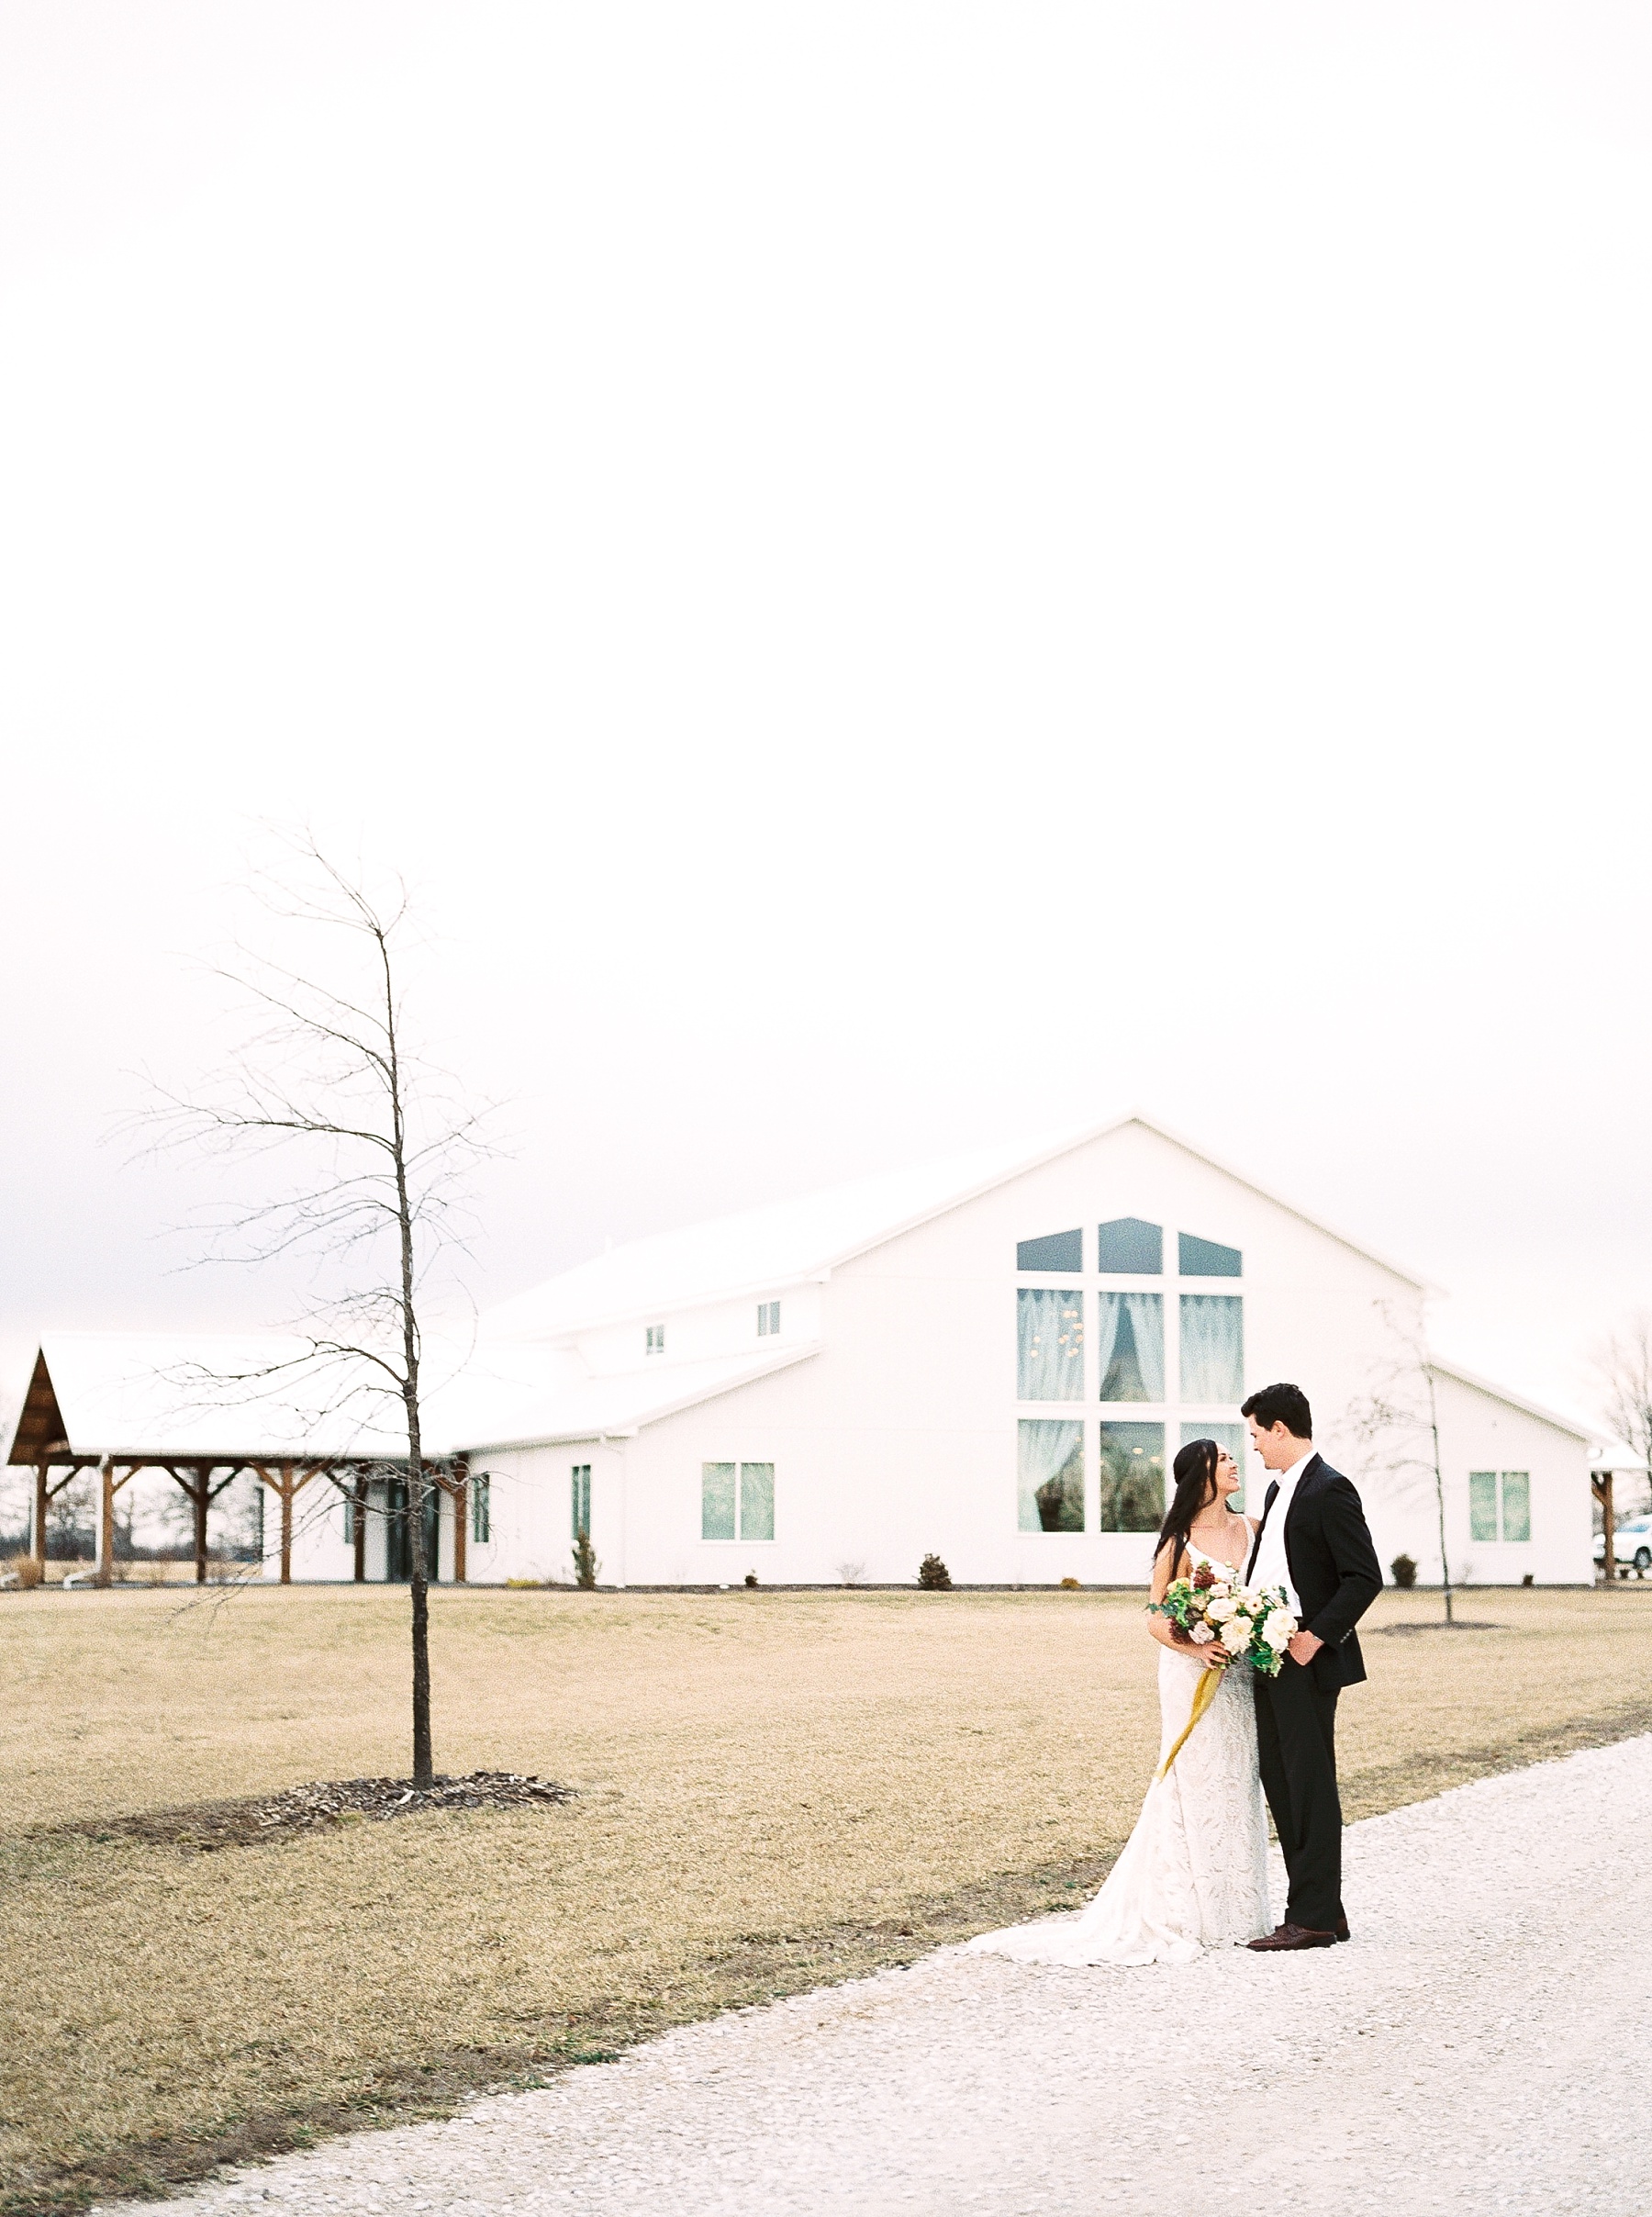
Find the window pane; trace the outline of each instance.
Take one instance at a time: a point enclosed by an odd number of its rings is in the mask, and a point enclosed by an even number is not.
[[[490,1476],[484,1472],[473,1476],[471,1483],[472,1506],[472,1537],[477,1543],[486,1543],[490,1537]]]
[[[775,1536],[774,1488],[774,1466],[771,1462],[748,1463],[741,1465],[741,1499],[740,1511],[741,1537],[747,1541],[772,1540]]]
[[[1017,1248],[1017,1271],[1057,1273],[1079,1273],[1082,1268],[1081,1231],[1076,1230],[1020,1242]]]
[[[1242,1275],[1242,1255],[1240,1250],[1182,1233],[1178,1237],[1178,1260],[1180,1275],[1186,1276],[1237,1278]]]
[[[1023,1419],[1019,1423],[1018,1467],[1019,1528],[1026,1531],[1082,1531],[1085,1528],[1083,1434],[1080,1423]]]
[[[1162,1231],[1161,1226],[1131,1217],[1102,1223],[1098,1228],[1098,1271],[1155,1275],[1162,1275]]]
[[[1240,1475],[1238,1488],[1229,1497],[1230,1505],[1244,1509],[1247,1454],[1250,1447],[1248,1428],[1244,1422],[1183,1420],[1180,1429],[1180,1445],[1185,1446],[1194,1439],[1211,1439],[1231,1455]]]
[[[1181,1355],[1180,1360],[1182,1398],[1189,1402],[1232,1404],[1243,1400],[1243,1300],[1240,1295],[1180,1295]]]
[[[1165,1387],[1163,1296],[1156,1293],[1102,1293],[1098,1297],[1098,1365],[1102,1373],[1099,1398],[1104,1402],[1164,1402]]]
[[[732,1462],[709,1462],[702,1464],[702,1539],[709,1540],[733,1540],[735,1537],[735,1485],[736,1465]]]
[[[590,1465],[572,1466],[571,1476],[571,1538],[576,1541],[582,1529],[588,1534],[591,1528],[590,1495]]]
[[[1531,1537],[1529,1473],[1523,1472],[1505,1472],[1501,1476],[1502,1539],[1510,1542],[1527,1542]]]
[[[1156,1532],[1165,1513],[1165,1432],[1162,1424],[1106,1422],[1100,1426],[1099,1458],[1100,1495],[1099,1530]]]
[[[1083,1395],[1083,1294],[1078,1292],[1021,1288],[1017,1291],[1019,1354],[1018,1368],[1018,1398],[1023,1401],[1077,1400]]]
[[[1498,1539],[1497,1492],[1497,1474],[1492,1472],[1470,1472],[1469,1477],[1470,1538],[1476,1542],[1495,1542]]]

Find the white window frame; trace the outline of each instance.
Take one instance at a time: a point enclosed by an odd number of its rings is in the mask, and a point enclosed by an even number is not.
[[[1100,1428],[1103,1424],[1152,1423],[1164,1427],[1166,1499],[1183,1424],[1240,1424],[1239,1405],[1181,1400],[1180,1293],[1207,1293],[1239,1299],[1248,1309],[1247,1284],[1242,1270],[1240,1277],[1181,1277],[1178,1267],[1182,1226],[1170,1219],[1161,1223],[1163,1268],[1159,1273],[1099,1271],[1095,1267],[1097,1211],[1082,1226],[1081,1271],[1013,1271],[1012,1287],[1084,1293],[1083,1391],[1080,1399],[1069,1401],[1021,1401],[1018,1396],[1019,1372],[1011,1368],[1010,1409],[1018,1423],[1011,1436],[1011,1457],[1019,1452],[1019,1419],[1082,1420],[1084,1428],[1085,1522],[1082,1533],[1022,1532],[1019,1523],[1017,1468],[1011,1460],[1007,1511],[1017,1536],[1037,1542],[1140,1541],[1150,1535],[1100,1530]],[[1095,1398],[1101,1382],[1095,1372],[1096,1325],[1099,1294],[1153,1291],[1162,1294],[1166,1401],[1158,1402],[1103,1403]],[[1012,1295],[1008,1324],[1008,1360],[1013,1367],[1018,1361],[1018,1331]],[[1241,1240],[1216,1242],[1244,1250]],[[1135,1215],[1141,1212],[1128,1207],[1118,1213]]]
[[[719,1548],[775,1546],[778,1544],[779,1509],[779,1464],[773,1456],[753,1455],[741,1456],[709,1454],[701,1457],[701,1493],[698,1505],[700,1526],[698,1540],[700,1545]],[[732,1464],[734,1471],[735,1537],[726,1540],[708,1540],[703,1535],[704,1469],[709,1464]],[[766,1465],[773,1474],[772,1506],[776,1535],[766,1540],[747,1540],[743,1534],[743,1495],[742,1483],[742,1468],[747,1463]]]
[[[1469,1546],[1527,1547],[1533,1544],[1532,1484],[1530,1469],[1493,1470],[1481,1467],[1468,1472],[1468,1504]],[[1495,1538],[1475,1538],[1473,1531],[1473,1479],[1477,1477],[1491,1477],[1494,1481]],[[1511,1477],[1524,1479],[1526,1488],[1527,1537],[1524,1540],[1512,1540],[1505,1537],[1505,1483]]]

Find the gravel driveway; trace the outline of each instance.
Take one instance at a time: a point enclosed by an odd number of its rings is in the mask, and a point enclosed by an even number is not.
[[[915,1966],[691,2027],[537,2092],[480,2100],[457,2120],[350,2137],[180,2197],[200,2217],[282,2205],[301,2211],[567,2212],[569,2217],[790,2217],[793,2212],[994,2212],[996,2217],[1160,2217],[1168,2206],[1324,2211],[1365,2203],[1392,2217],[1485,2209],[1541,2216],[1652,2210],[1652,2134],[1635,2132],[1652,2044],[1652,1989],[1635,1902],[1652,1820],[1652,1737],[1471,1786],[1351,1829],[1345,1890],[1356,1944],[1286,1958],[1222,1950],[1187,1968],[1062,1970],[942,1951]],[[1200,2061],[1189,2035],[1198,2026],[1205,2057],[1225,2032],[1232,2061]]]

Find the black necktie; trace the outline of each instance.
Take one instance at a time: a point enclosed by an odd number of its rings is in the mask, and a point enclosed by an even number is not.
[[[1257,1530],[1246,1573],[1247,1579],[1253,1575],[1267,1522],[1279,1491],[1279,1482],[1277,1478],[1271,1482],[1265,1496],[1264,1515]]]

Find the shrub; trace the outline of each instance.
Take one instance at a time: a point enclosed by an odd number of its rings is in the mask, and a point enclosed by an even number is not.
[[[754,1589],[759,1585],[758,1574],[753,1571],[748,1571],[744,1577],[744,1586],[749,1589]]]
[[[1066,1576],[1059,1581],[1061,1590],[1076,1591],[1080,1589],[1080,1582],[1077,1577]]]
[[[918,1583],[921,1589],[931,1591],[952,1591],[952,1580],[946,1565],[939,1556],[932,1552],[924,1557],[920,1566]]]
[[[19,1553],[12,1558],[6,1568],[15,1574],[18,1586],[23,1589],[32,1589],[42,1583],[41,1566],[31,1553]]]
[[[594,1590],[601,1565],[595,1554],[588,1531],[582,1527],[577,1533],[573,1552],[573,1558],[576,1586],[584,1590]]]
[[[1414,1560],[1404,1552],[1394,1558],[1390,1566],[1395,1586],[1405,1591],[1415,1587],[1418,1567]]]

